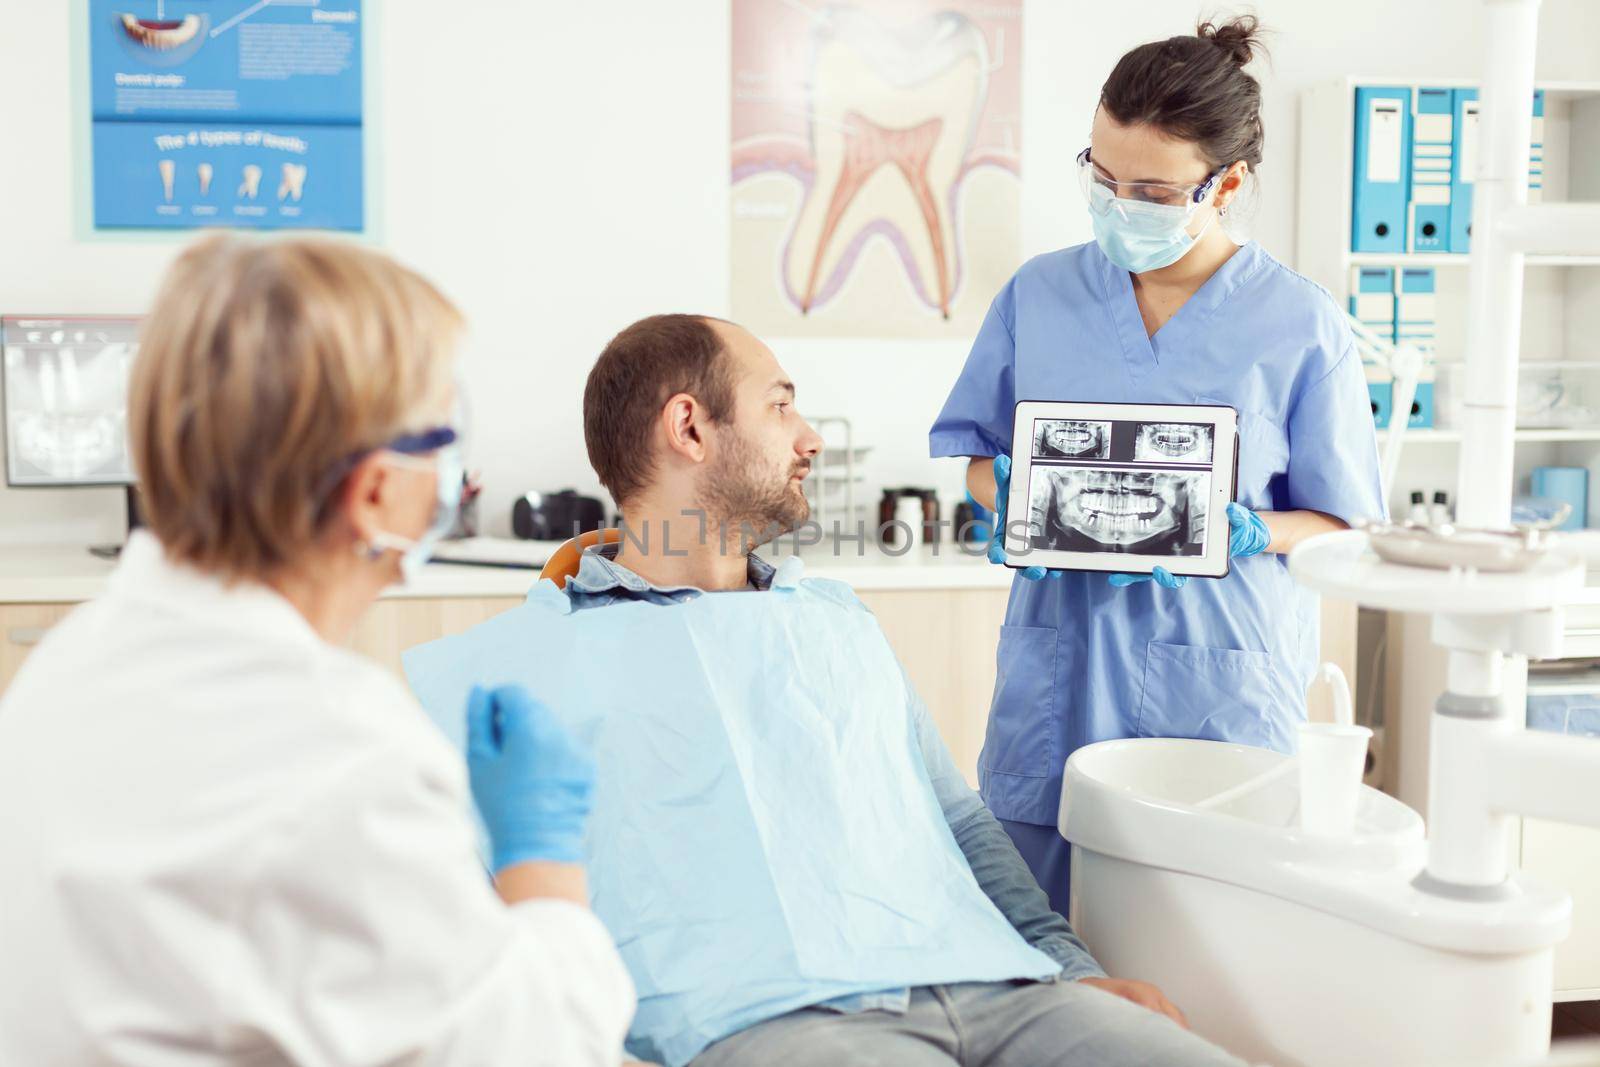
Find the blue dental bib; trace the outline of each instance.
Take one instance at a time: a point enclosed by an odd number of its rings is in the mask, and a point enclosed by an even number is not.
[[[611,932],[637,987],[641,1002],[627,1042],[631,1054],[678,1066],[722,1038],[768,1018],[851,994],[936,984],[1054,977],[1060,966],[1027,945],[980,890],[943,817],[917,745],[903,672],[872,615],[842,582],[793,579],[792,560],[770,591],[706,593],[674,605],[630,600],[579,611],[551,582],[539,582],[524,604],[462,634],[413,649],[404,657],[408,679],[432,719],[461,748],[467,695],[473,685],[521,684],[552,709],[595,753],[600,782],[586,847],[593,909]]]

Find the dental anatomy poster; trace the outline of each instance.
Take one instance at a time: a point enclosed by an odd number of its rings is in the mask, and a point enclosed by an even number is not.
[[[978,0],[732,0],[731,305],[733,318],[758,333],[778,336],[955,338],[973,336],[995,294],[1020,264],[1021,5]]]
[[[89,0],[94,224],[97,228],[183,228],[214,226],[254,229],[305,228],[359,231],[364,228],[364,191],[361,0]]]

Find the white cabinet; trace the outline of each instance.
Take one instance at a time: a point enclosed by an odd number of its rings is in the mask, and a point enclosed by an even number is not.
[[[876,617],[964,774],[975,786],[978,755],[982,745],[996,670],[995,651],[1009,591],[1002,585],[965,588],[909,588],[863,589],[859,595]],[[522,602],[522,596],[390,597],[378,600],[361,620],[350,645],[398,675],[404,650],[444,635],[460,632]],[[47,629],[71,610],[72,604],[0,604],[0,692]],[[1348,604],[1324,602],[1322,658],[1334,661],[1354,678],[1354,613]],[[1312,718],[1327,719],[1325,692],[1311,693]]]
[[[70,611],[74,605],[57,603],[0,603],[0,693],[7,686],[31,651],[43,638],[46,632]]]
[[[1555,960],[1555,988],[1559,1000],[1600,1000],[1600,830],[1528,819],[1522,821],[1520,858],[1522,869],[1539,881],[1565,889],[1573,894],[1573,923],[1570,937],[1557,950]]]
[[[978,756],[983,741],[996,672],[996,648],[1008,594],[1005,589],[972,589],[968,590],[886,591],[863,591],[860,598],[873,611],[914,686],[927,707],[958,766],[975,788]]]
[[[963,772],[974,785],[995,673],[995,647],[1007,596],[1004,588],[863,591],[862,598],[875,614]],[[402,656],[405,650],[439,637],[460,632],[522,602],[522,597],[396,598],[377,601],[357,626],[350,646],[399,675]],[[0,694],[44,634],[74,607],[71,603],[0,605]]]

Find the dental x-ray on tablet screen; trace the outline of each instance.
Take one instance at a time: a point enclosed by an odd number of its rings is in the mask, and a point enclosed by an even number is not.
[[[1237,415],[1232,407],[1208,405],[1159,405],[1024,401],[1016,405],[1012,471],[1004,542],[1008,566],[1149,574],[1158,565],[1177,575],[1223,577],[1229,570],[1227,505],[1234,497],[1237,465]]]

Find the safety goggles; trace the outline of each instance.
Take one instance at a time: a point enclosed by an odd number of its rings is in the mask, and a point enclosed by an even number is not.
[[[401,465],[411,465],[422,466],[431,465],[431,461],[423,458],[448,446],[457,445],[462,439],[462,434],[450,426],[437,426],[420,432],[404,434],[375,449],[357,456],[350,463],[351,468],[371,452],[390,453],[392,458],[402,460]]]
[[[465,387],[458,376],[453,392],[453,399],[446,421],[438,425],[400,435],[385,443],[358,453],[348,459],[347,472],[368,455],[382,453],[396,465],[422,469],[433,467],[433,454],[446,449],[457,456],[464,458],[468,447],[470,416]]]
[[[1081,186],[1091,211],[1101,215],[1108,215],[1114,210],[1125,215],[1144,206],[1183,209],[1186,217],[1191,216],[1206,199],[1227,168],[1221,168],[1198,184],[1180,185],[1152,182],[1120,182],[1110,176],[1091,159],[1090,148],[1084,148],[1077,157]]]
[[[331,510],[337,490],[349,474],[367,457],[381,454],[385,461],[396,466],[425,471],[454,470],[463,466],[468,435],[466,430],[469,420],[464,393],[458,384],[448,422],[401,434],[381,444],[352,453],[337,464],[327,473],[317,487],[318,522]],[[452,475],[457,482],[460,475]]]

